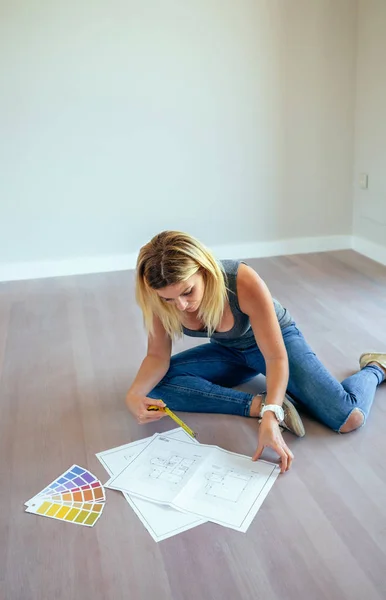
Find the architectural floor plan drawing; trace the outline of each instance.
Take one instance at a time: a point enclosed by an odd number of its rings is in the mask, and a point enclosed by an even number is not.
[[[150,470],[149,477],[153,479],[162,479],[171,483],[177,484],[183,481],[184,476],[188,474],[189,470],[194,464],[195,461],[191,459],[186,459],[181,456],[175,455],[168,457],[155,457],[150,460],[150,464],[154,467]]]
[[[154,540],[158,542],[197,526],[205,522],[205,520],[193,514],[182,512],[165,505],[157,504],[133,497],[126,493],[123,494],[125,498]],[[97,457],[110,476],[118,475],[149,442],[153,438],[147,438],[99,453],[98,452]],[[176,428],[163,435],[182,440],[191,439],[181,428]]]
[[[121,472],[106,483],[106,487],[119,490],[133,497],[164,505],[240,531],[246,531],[279,474],[278,465],[261,460],[253,463],[250,457],[233,453],[214,446],[198,444],[191,440],[181,440],[159,435],[153,437],[149,442]]]
[[[208,482],[205,488],[206,494],[218,498],[231,502],[238,502],[247,486],[251,481],[253,475],[244,472],[240,472],[232,470],[224,470],[221,472],[210,472],[205,475]]]

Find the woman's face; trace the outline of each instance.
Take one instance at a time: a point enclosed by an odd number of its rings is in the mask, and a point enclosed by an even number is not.
[[[182,312],[194,313],[198,310],[203,298],[205,286],[203,277],[200,273],[196,273],[184,282],[175,284],[156,290],[157,295],[166,303],[173,304],[179,310]]]

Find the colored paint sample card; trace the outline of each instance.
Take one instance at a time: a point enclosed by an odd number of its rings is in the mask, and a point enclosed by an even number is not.
[[[71,467],[51,483],[38,494],[25,503],[27,507],[25,512],[64,521],[92,527],[100,517],[104,508],[105,492],[101,482],[89,471],[77,465]]]
[[[124,492],[125,498],[154,540],[158,542],[188,530],[201,524],[207,521],[192,514],[187,514],[166,506],[161,505],[134,497]],[[124,445],[107,451],[101,452],[96,455],[110,476],[116,476],[124,470],[127,466],[146,446],[157,434],[154,436]],[[199,444],[180,428],[177,428],[162,435],[172,438],[182,440],[189,440]]]
[[[90,527],[94,525],[101,515],[104,507],[104,503],[86,503],[64,504],[43,498],[41,499],[38,498],[27,507],[26,512],[72,523],[88,526]]]
[[[69,469],[52,482],[38,494],[25,503],[28,505],[37,498],[50,498],[54,501],[61,503],[86,502],[105,502],[105,491],[100,481],[92,474],[87,470],[77,465],[73,465]]]

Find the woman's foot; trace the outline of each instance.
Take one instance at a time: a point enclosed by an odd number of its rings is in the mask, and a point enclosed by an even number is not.
[[[386,377],[386,353],[377,353],[363,353],[360,357],[359,362],[361,370],[368,365],[375,364],[382,369]]]
[[[283,402],[284,417],[284,421],[281,425],[299,437],[305,437],[305,429],[300,416],[296,408],[287,395],[286,395]]]
[[[298,437],[304,437],[305,431],[300,415],[291,401],[290,402],[289,396],[286,395],[284,399],[282,407],[284,412],[284,420],[281,424],[281,426],[290,431]],[[262,406],[262,399],[265,402],[266,391],[263,394],[255,396],[252,402],[250,412],[250,417],[259,417]]]

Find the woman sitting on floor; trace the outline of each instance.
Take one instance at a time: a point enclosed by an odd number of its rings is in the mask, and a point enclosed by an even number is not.
[[[377,386],[386,379],[386,353],[365,353],[360,358],[361,370],[340,383],[326,370],[307,343],[287,310],[276,300],[272,298],[266,285],[252,268],[238,260],[217,261],[209,250],[188,234],[174,231],[166,231],[157,235],[140,250],[137,265],[136,293],[148,333],[148,349],[147,354],[127,395],[127,406],[140,423],[149,423],[166,415],[163,411],[148,411],[149,405],[168,406],[171,410],[234,414],[250,417],[261,417],[258,446],[252,460],[260,458],[265,447],[270,447],[280,455],[282,473],[290,468],[294,456],[283,439],[279,424],[302,438],[305,429],[294,405],[303,406],[318,420],[335,431],[343,433],[352,431],[363,425],[370,411]],[[209,339],[208,343],[171,356],[173,338],[182,334]],[[232,388],[254,378],[259,372],[266,376],[266,392],[256,396]]]

